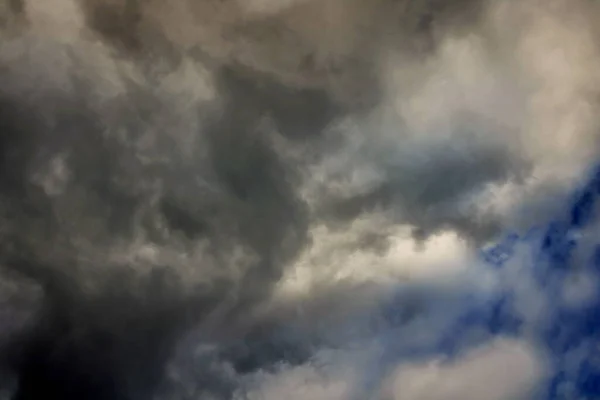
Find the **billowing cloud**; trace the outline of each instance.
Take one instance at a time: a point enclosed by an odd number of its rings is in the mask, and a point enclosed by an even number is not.
[[[582,1],[418,1],[358,0],[220,1],[8,0],[0,4],[0,233],[3,274],[0,307],[3,365],[16,379],[16,399],[25,400],[41,396],[100,399],[175,398],[310,398],[347,399],[367,394],[402,400],[451,398],[507,400],[525,396],[546,371],[533,339],[483,344],[491,335],[470,332],[460,343],[460,354],[447,359],[435,353],[469,308],[491,306],[500,291],[511,289],[516,304],[513,311],[532,332],[554,304],[530,271],[529,241],[520,242],[511,261],[499,272],[484,270],[477,250],[510,230],[521,233],[555,215],[598,155],[597,103],[600,80],[595,6]],[[567,307],[581,307],[594,299],[593,272],[583,271],[570,279],[558,296]],[[575,258],[585,260],[594,252],[594,225],[571,234],[583,237]],[[500,367],[510,371],[500,381],[487,376]],[[432,391],[418,384],[436,380]],[[324,375],[316,365],[338,370]]]
[[[544,376],[544,364],[535,351],[525,344],[500,340],[485,347],[472,350],[457,360],[446,362],[435,360],[417,365],[401,366],[390,380],[388,391],[383,398],[390,398],[395,400],[428,399],[469,399],[473,400],[488,399],[528,399],[533,397],[537,385]]]

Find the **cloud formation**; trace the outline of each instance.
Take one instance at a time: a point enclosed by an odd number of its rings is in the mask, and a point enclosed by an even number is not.
[[[499,343],[443,362],[433,352],[472,300],[485,304],[498,285],[516,285],[522,314],[536,315],[536,286],[524,279],[526,263],[516,256],[514,267],[494,276],[479,270],[477,248],[497,239],[505,229],[521,231],[548,219],[564,202],[579,177],[597,157],[598,33],[593,23],[598,6],[582,1],[419,1],[359,0],[219,1],[7,0],[0,5],[0,210],[4,296],[1,300],[3,365],[16,380],[5,385],[21,400],[41,397],[106,399],[169,398],[267,398],[290,392],[297,398],[356,398],[364,393],[384,399],[493,398],[464,378],[502,366],[518,370],[493,392],[496,400],[524,396],[545,372],[532,340]],[[567,304],[586,302],[582,285],[564,291]],[[417,385],[433,375],[438,388],[431,392]],[[465,340],[465,348],[488,339],[484,334]],[[323,375],[315,365],[321,363],[327,371],[344,364],[347,368]],[[380,310],[391,298],[391,311]]]

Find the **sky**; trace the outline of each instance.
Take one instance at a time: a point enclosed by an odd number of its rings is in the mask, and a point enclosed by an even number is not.
[[[600,398],[600,223],[597,200],[600,193],[599,101],[600,95],[599,3],[585,0],[78,0],[6,0],[0,4],[0,399],[181,400],[416,400],[592,400]]]

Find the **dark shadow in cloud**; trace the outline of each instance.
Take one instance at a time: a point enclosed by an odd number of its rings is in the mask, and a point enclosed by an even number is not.
[[[118,48],[130,52],[139,52],[142,48],[143,44],[139,35],[138,26],[141,20],[142,7],[139,0],[127,0],[114,2],[101,0],[88,0],[80,2],[82,6],[86,20],[88,26]]]
[[[232,93],[223,100],[223,113],[202,133],[209,153],[207,164],[185,166],[176,161],[162,168],[143,166],[128,143],[142,127],[131,123],[128,112],[110,128],[126,127],[126,140],[106,130],[104,117],[87,107],[88,95],[84,93],[50,93],[37,104],[7,93],[0,112],[2,131],[1,172],[2,198],[8,212],[3,216],[5,227],[2,265],[37,283],[44,291],[43,305],[34,324],[25,332],[20,332],[10,346],[10,364],[17,374],[17,390],[14,399],[26,400],[44,397],[67,399],[128,399],[147,398],[159,386],[176,343],[186,330],[200,322],[223,301],[235,298],[219,330],[227,330],[227,323],[268,297],[272,286],[280,278],[283,268],[306,243],[308,222],[303,203],[297,196],[292,167],[274,150],[268,133],[260,128],[261,117],[269,111],[261,102],[249,109],[253,95],[239,97]],[[187,173],[187,168],[194,168],[209,177],[219,195],[214,198],[199,198],[191,185],[188,192],[172,184],[164,185],[157,210],[150,208],[150,218],[165,217],[170,231],[182,231],[187,240],[206,240],[211,250],[223,264],[224,284],[211,280],[203,287],[195,288],[192,295],[183,295],[181,279],[171,267],[154,267],[148,278],[140,278],[129,265],[110,265],[106,257],[97,258],[71,243],[71,239],[88,240],[102,252],[117,238],[132,239],[136,212],[147,202],[149,194],[121,184],[123,180],[142,182]],[[66,153],[71,174],[66,190],[51,196],[34,183],[33,175],[55,157]],[[227,275],[232,251],[238,246],[249,249],[253,260],[240,277]],[[92,291],[87,287],[83,277],[90,271],[101,276]],[[147,112],[157,111],[151,100],[143,97],[138,100]],[[267,360],[255,362],[256,369],[278,357],[274,355]],[[94,218],[96,224],[88,225],[84,218]],[[281,115],[280,121],[293,126]],[[189,267],[204,268],[202,264]]]
[[[179,337],[198,319],[215,307],[215,300],[222,296],[197,290],[193,298],[181,296],[178,291],[177,277],[168,269],[155,269],[143,284],[143,290],[134,293],[132,289],[135,278],[126,265],[120,268],[102,284],[103,288],[95,293],[87,293],[82,284],[56,266],[44,265],[28,258],[29,251],[16,251],[15,247],[3,251],[3,263],[6,267],[30,278],[44,289],[43,305],[34,322],[9,342],[7,358],[10,366],[17,374],[16,399],[36,399],[43,397],[69,399],[81,398],[100,399],[142,399],[152,395],[161,383],[165,366]]]
[[[225,66],[220,73],[224,93],[234,100],[236,105],[231,108],[239,114],[241,109],[245,110],[243,115],[250,115],[259,122],[260,118],[267,116],[271,117],[279,133],[292,140],[305,141],[319,136],[328,125],[337,117],[341,116],[345,110],[331,98],[330,94],[322,88],[307,88],[287,86],[267,74],[256,72],[240,66]]]
[[[491,145],[484,140],[479,140],[477,136],[470,136],[459,146],[445,142],[430,145],[422,150],[418,157],[394,149],[375,152],[376,163],[380,168],[381,179],[367,190],[348,196],[329,199],[321,210],[319,216],[333,226],[344,226],[344,222],[350,222],[366,213],[388,213],[392,219],[414,226],[415,238],[422,240],[435,233],[444,230],[454,230],[467,239],[479,243],[485,242],[498,232],[499,225],[495,215],[476,215],[471,210],[460,211],[464,207],[461,203],[469,200],[469,196],[475,196],[488,185],[510,181],[518,181],[528,172],[528,165],[502,146]],[[470,125],[477,127],[476,121],[470,121]],[[365,153],[373,150],[366,148]],[[458,129],[465,128],[461,124]],[[497,134],[493,131],[489,134]]]

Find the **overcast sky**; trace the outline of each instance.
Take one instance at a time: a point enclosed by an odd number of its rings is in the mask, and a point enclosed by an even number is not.
[[[583,0],[170,0],[5,0],[0,6],[0,221],[1,228],[0,335],[5,393],[21,400],[37,398],[141,399],[360,400],[494,400],[579,398],[588,386],[579,372],[599,350],[587,318],[596,314],[598,282],[593,260],[599,226],[594,218],[596,187],[592,172],[599,155],[598,101],[600,93],[599,4]]]

